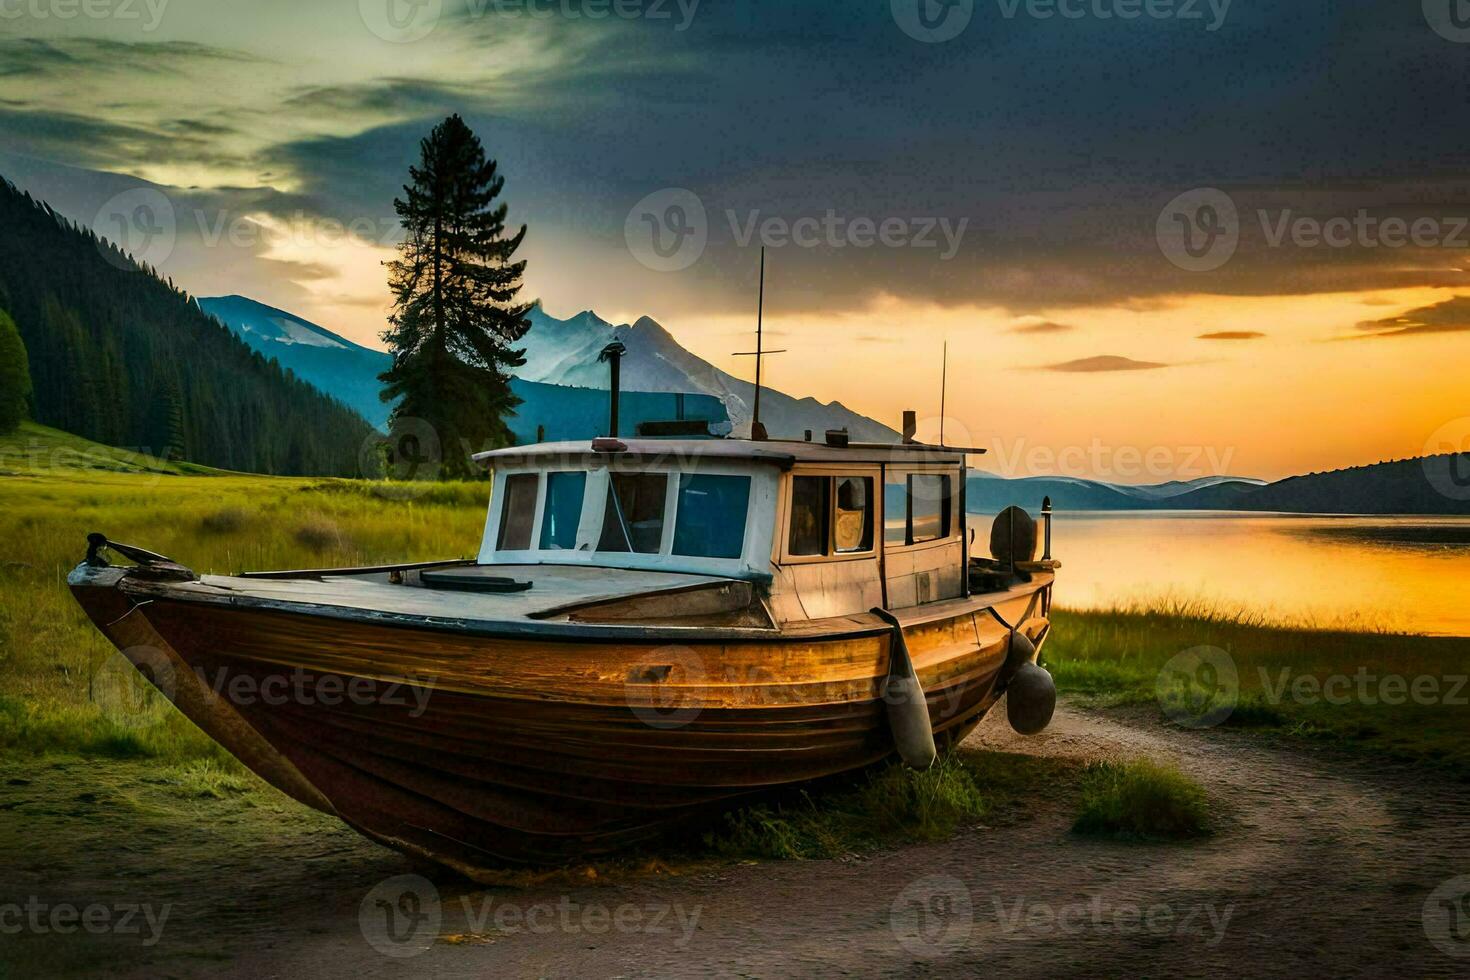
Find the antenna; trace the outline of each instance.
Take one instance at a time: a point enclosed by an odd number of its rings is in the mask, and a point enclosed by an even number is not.
[[[757,339],[756,350],[752,352],[738,352],[733,356],[754,356],[756,360],[755,382],[751,436],[751,440],[765,440],[767,437],[760,418],[761,374],[762,359],[765,354],[785,353],[785,349],[766,351],[763,347],[763,312],[765,247],[761,246],[757,321]]]
[[[947,339],[943,347],[941,391],[941,405],[940,422],[939,445],[944,446],[945,413],[947,390]]]

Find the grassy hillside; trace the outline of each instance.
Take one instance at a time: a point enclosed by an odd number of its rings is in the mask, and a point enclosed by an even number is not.
[[[0,303],[14,319],[27,350],[36,421],[112,445],[147,447],[155,455],[261,473],[357,475],[359,450],[373,431],[362,417],[251,349],[198,307],[188,295],[98,235],[0,180]]]
[[[65,585],[66,574],[84,557],[86,533],[95,531],[166,554],[200,571],[216,572],[457,557],[475,554],[483,524],[486,484],[383,485],[360,481],[259,477],[170,462],[110,448],[32,424],[0,440],[0,539],[6,543],[0,558],[0,752],[53,751],[152,756],[175,760],[219,756],[210,742],[160,699],[139,716],[120,717],[105,697],[119,658],[77,607]]]

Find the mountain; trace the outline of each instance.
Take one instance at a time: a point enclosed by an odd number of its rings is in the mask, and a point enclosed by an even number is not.
[[[1292,513],[1384,515],[1393,514],[1470,514],[1470,490],[1458,491],[1470,485],[1470,453],[1387,462],[1289,478],[1272,483],[1231,477],[1211,477],[1139,488],[1071,478],[1002,479],[988,474],[971,476],[967,484],[966,509],[976,513],[994,513],[1015,502],[1035,513],[1044,497],[1050,496],[1055,509],[1065,511],[1219,510]]]
[[[1186,509],[1196,505],[1187,502],[1197,490],[1263,486],[1262,482],[1233,477],[1211,477],[1146,486],[1121,485],[1070,477],[1042,477],[1007,479],[988,474],[974,474],[968,480],[966,506],[971,512],[995,513],[1014,502],[1032,511],[1039,510],[1043,498],[1049,497],[1057,510],[1126,511],[1168,509]]]
[[[378,375],[387,369],[392,358],[387,353],[362,347],[312,322],[245,297],[229,296],[199,299],[199,307],[216,318],[253,349],[355,409],[378,429],[385,429],[391,406],[380,400]],[[510,388],[523,401],[508,424],[520,443],[582,439],[605,431],[608,407],[606,389],[515,379]],[[639,421],[676,419],[703,420],[728,429],[729,417],[722,400],[711,396],[667,389],[652,392],[636,390],[625,382],[620,404],[621,430],[630,434]]]
[[[739,432],[749,424],[754,385],[722,372],[682,347],[660,324],[645,316],[632,325],[614,325],[588,310],[566,319],[553,318],[539,305],[530,312],[531,328],[521,342],[526,351],[526,364],[517,371],[518,381],[570,388],[606,390],[609,383],[609,367],[597,359],[603,347],[617,339],[628,348],[621,367],[621,385],[625,392],[686,393],[711,396],[724,404],[724,415],[703,404],[689,418],[727,417]],[[307,320],[243,297],[200,298],[199,307],[216,317],[252,347],[352,406],[379,428],[385,423],[389,407],[378,401],[376,375],[385,370],[390,356],[355,344]],[[801,438],[805,429],[847,428],[854,441],[897,442],[900,434],[835,402],[823,404],[812,398],[798,399],[766,387],[762,393],[762,416],[770,436]],[[576,427],[550,409],[555,392],[534,390],[535,413],[551,417],[545,431],[572,431]],[[518,393],[525,399],[532,390],[522,385]],[[581,403],[573,412],[586,415]]]
[[[382,384],[376,378],[392,364],[390,354],[358,345],[312,322],[245,297],[231,295],[198,299],[199,307],[222,323],[250,347],[269,358],[275,358],[283,367],[349,406],[380,430],[385,427],[390,407],[378,399]]]
[[[755,385],[727,374],[682,347],[664,327],[646,315],[632,324],[614,325],[588,310],[564,320],[550,316],[539,304],[530,314],[532,327],[522,342],[526,347],[526,364],[516,373],[525,380],[599,388],[608,387],[608,366],[597,361],[601,349],[616,339],[628,348],[621,365],[623,387],[653,392],[701,392],[723,400],[738,434],[748,433]],[[825,404],[813,398],[798,398],[763,386],[761,400],[762,420],[772,438],[801,438],[808,428],[818,437],[827,429],[847,428],[853,441],[898,442],[900,433],[835,401]]]
[[[356,472],[359,449],[372,430],[361,416],[252,350],[197,307],[190,297],[107,241],[0,178],[0,304],[8,307],[26,345],[34,389],[34,420],[97,442],[231,470],[278,474],[351,475]]]

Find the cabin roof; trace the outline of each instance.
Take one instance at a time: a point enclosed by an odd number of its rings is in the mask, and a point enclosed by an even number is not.
[[[699,459],[758,463],[788,469],[798,463],[929,463],[959,465],[965,457],[962,451],[916,444],[851,444],[844,447],[794,440],[705,439],[630,439],[619,440],[627,450],[616,452],[594,452],[591,443],[585,441],[544,443],[513,447],[476,454],[473,458],[484,465],[619,459],[633,459],[648,462],[664,459]]]

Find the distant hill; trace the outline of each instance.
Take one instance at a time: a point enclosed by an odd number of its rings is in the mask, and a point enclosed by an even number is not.
[[[1067,477],[1045,477],[1006,479],[987,474],[971,475],[967,488],[967,509],[977,513],[996,513],[1014,502],[1033,512],[1038,511],[1044,498],[1050,497],[1054,508],[1061,510],[1127,511],[1189,508],[1195,506],[1187,502],[1195,492],[1205,489],[1259,489],[1263,482],[1234,477],[1209,477],[1188,481],[1177,481],[1147,486],[1131,486]]]
[[[520,411],[522,425],[533,415],[544,421],[546,431],[575,431],[570,417],[585,415],[584,396],[571,394],[571,389],[607,389],[610,370],[597,356],[612,339],[621,340],[629,350],[622,363],[621,383],[625,392],[704,394],[724,404],[724,412],[716,413],[706,404],[688,403],[689,417],[728,419],[739,432],[749,423],[754,386],[726,374],[684,349],[665,329],[647,316],[630,325],[614,326],[589,310],[564,320],[552,317],[538,305],[530,314],[531,328],[521,342],[526,350],[526,364],[517,371],[516,393],[530,403]],[[378,400],[377,375],[388,367],[389,355],[353,343],[305,319],[238,295],[199,299],[200,308],[218,318],[250,346],[353,407],[377,427],[385,425],[389,407]],[[767,388],[762,393],[762,415],[770,436],[801,438],[804,429],[848,428],[854,441],[897,442],[900,434],[835,402],[825,405],[812,398],[798,399]],[[565,406],[567,417],[559,416],[554,406],[558,391],[578,401]],[[519,440],[533,441],[535,424],[523,431],[512,424]],[[629,401],[624,411],[639,412],[645,401]],[[647,412],[657,411],[658,400],[647,403]],[[531,386],[538,383],[549,386],[545,391]]]
[[[23,422],[16,431],[0,436],[0,476],[56,476],[59,472],[144,474],[188,476],[224,476],[233,475],[225,471],[185,461],[163,459],[143,453],[100,444],[68,433],[31,422]]]
[[[107,445],[137,447],[158,456],[239,471],[280,474],[355,474],[360,447],[371,431],[364,418],[253,351],[198,308],[188,296],[102,238],[0,179],[0,302],[7,306],[26,344],[33,383],[35,421]]]
[[[1269,484],[1225,476],[1146,487],[1130,487],[1077,479],[1057,478],[1003,479],[988,475],[972,476],[967,485],[967,509],[976,513],[994,513],[1014,502],[1036,513],[1044,497],[1050,496],[1056,510],[1136,511],[1147,510],[1223,510],[1292,513],[1381,515],[1394,514],[1470,515],[1470,500],[1444,494],[1425,475],[1433,466],[1448,474],[1455,457],[1446,456],[1395,461],[1293,477]],[[1458,456],[1458,471],[1470,480],[1470,453]]]
[[[1225,509],[1262,511],[1345,514],[1470,514],[1470,499],[1457,499],[1442,492],[1426,476],[1432,466],[1448,472],[1456,457],[1443,456],[1387,462],[1293,477],[1258,488],[1245,489],[1229,484],[1204,488],[1175,499],[1176,505],[1194,509]],[[1470,453],[1458,456],[1458,471],[1470,477]]]

